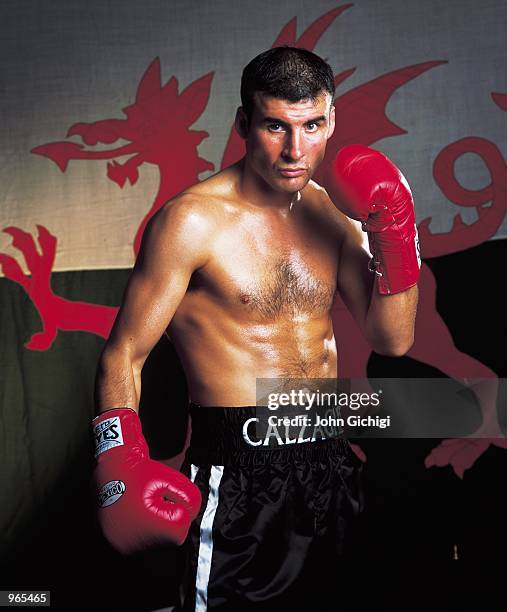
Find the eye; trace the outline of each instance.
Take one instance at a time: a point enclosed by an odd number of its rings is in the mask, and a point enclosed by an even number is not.
[[[320,125],[316,122],[309,122],[306,126],[307,131],[311,132],[315,132],[318,130],[319,126]]]
[[[272,123],[268,125],[268,129],[273,132],[279,132],[283,130],[283,128],[282,124],[278,123]]]

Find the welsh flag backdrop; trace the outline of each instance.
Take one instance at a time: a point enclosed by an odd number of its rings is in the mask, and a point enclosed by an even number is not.
[[[1,589],[52,589],[52,607],[96,609],[127,606],[143,611],[171,605],[176,601],[181,551],[172,549],[126,560],[112,551],[96,528],[90,484],[92,459],[89,423],[93,415],[93,383],[98,356],[112,326],[146,223],[159,207],[189,186],[241,158],[244,148],[232,125],[239,98],[240,70],[254,55],[270,47],[285,44],[309,48],[328,60],[335,72],[337,129],[327,149],[329,158],[346,143],[363,143],[385,152],[403,171],[413,190],[423,260],[415,344],[406,357],[389,359],[372,353],[343,304],[337,299],[332,315],[343,377],[450,377],[473,394],[478,422],[465,439],[366,440],[354,448],[365,464],[367,507],[357,538],[357,609],[450,609],[474,598],[482,603],[495,596],[501,553],[506,546],[504,479],[507,443],[502,430],[506,406],[505,303],[500,287],[505,279],[507,184],[507,92],[505,52],[506,4],[500,1],[364,0],[342,5],[325,0],[200,3],[181,0],[59,0],[4,0],[1,9],[2,138],[0,243],[1,375]],[[142,421],[153,457],[179,465],[187,431],[186,382],[176,354],[163,336],[143,369]],[[476,378],[489,381],[485,392],[471,385]],[[339,606],[339,578],[329,591]],[[487,420],[492,436],[476,438]]]

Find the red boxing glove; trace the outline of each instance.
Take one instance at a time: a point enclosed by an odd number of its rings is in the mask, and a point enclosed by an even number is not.
[[[139,418],[134,410],[127,408],[107,410],[92,421],[95,440],[97,464],[95,474],[98,496],[98,519],[105,536],[115,549],[124,554],[130,554],[158,544],[175,543],[181,545],[186,538],[191,521],[196,517],[201,505],[201,497],[199,489],[181,473],[159,462],[150,459],[148,447],[143,435]]]
[[[404,291],[417,283],[421,264],[417,229],[415,223],[414,205],[410,188],[403,174],[385,155],[364,145],[354,144],[342,148],[326,171],[324,185],[336,206],[350,217],[362,222],[362,230],[368,232],[369,245],[372,256],[369,268],[377,274],[379,292],[384,295]]]

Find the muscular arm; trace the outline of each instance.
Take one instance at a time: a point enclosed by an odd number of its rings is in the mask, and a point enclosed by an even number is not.
[[[186,291],[192,273],[206,263],[206,238],[209,234],[208,223],[200,205],[189,196],[183,196],[159,210],[146,227],[137,259],[126,289],[121,306],[100,358],[95,383],[96,413],[115,407],[128,407],[137,411],[141,393],[141,370],[147,357],[169,324]]]
[[[372,348],[378,353],[391,356],[401,356],[409,350],[413,343],[418,294],[417,285],[393,295],[381,295],[376,288],[375,274],[368,270],[369,255],[364,246],[365,233],[360,230],[360,224],[343,216],[344,224],[339,263],[337,288],[344,302],[351,312]]]

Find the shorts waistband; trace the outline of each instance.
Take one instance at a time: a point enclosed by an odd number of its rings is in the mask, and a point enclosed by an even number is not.
[[[259,464],[318,458],[330,453],[345,454],[351,449],[348,442],[343,436],[343,431],[337,426],[324,427],[315,425],[315,415],[310,415],[299,407],[288,407],[281,413],[274,413],[264,406],[242,406],[236,407],[206,406],[190,403],[189,408],[192,421],[192,435],[187,456],[194,464],[210,463],[219,464],[235,462],[242,464]]]

